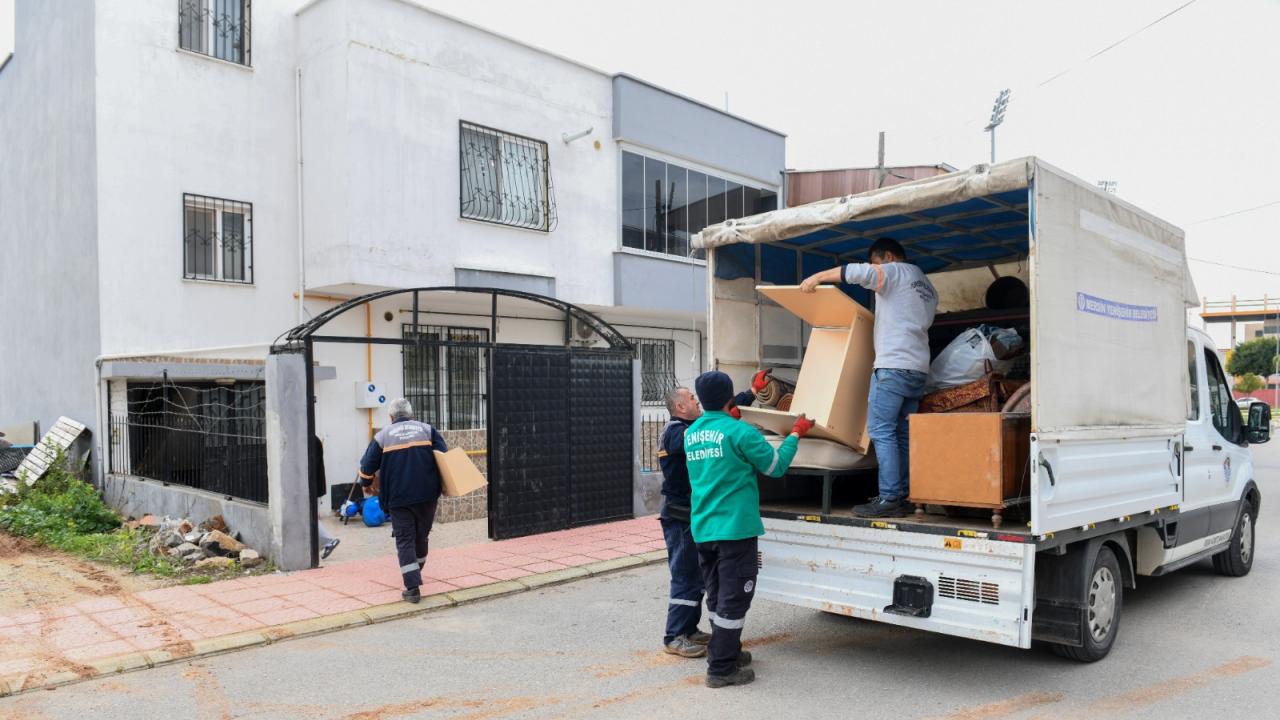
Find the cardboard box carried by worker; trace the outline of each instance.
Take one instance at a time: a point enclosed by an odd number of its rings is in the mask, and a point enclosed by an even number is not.
[[[444,453],[437,450],[434,454],[441,478],[443,495],[453,497],[466,495],[488,485],[487,481],[464,450],[460,448],[454,448]]]

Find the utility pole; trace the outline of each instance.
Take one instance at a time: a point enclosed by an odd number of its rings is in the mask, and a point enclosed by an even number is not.
[[[990,133],[991,149],[991,164],[995,164],[996,158],[995,130],[1003,122],[1006,109],[1009,103],[1011,91],[1006,88],[1000,92],[994,102],[990,122],[983,130]]]
[[[879,131],[878,159],[877,167],[878,173],[878,178],[877,187],[883,187],[887,172],[885,165],[885,131]]]

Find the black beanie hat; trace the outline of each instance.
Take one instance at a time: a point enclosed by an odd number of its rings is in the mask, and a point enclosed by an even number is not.
[[[728,375],[719,371],[709,371],[699,376],[695,381],[695,388],[698,400],[706,411],[722,411],[734,396],[732,382]]]

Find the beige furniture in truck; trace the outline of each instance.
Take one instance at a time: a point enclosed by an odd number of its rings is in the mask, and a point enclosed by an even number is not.
[[[740,408],[743,420],[783,436],[789,433],[796,418],[802,413],[816,423],[808,437],[838,442],[864,455],[869,451],[869,438],[866,430],[867,400],[874,356],[872,328],[875,315],[834,286],[820,286],[815,293],[803,293],[798,286],[757,286],[758,291],[813,327],[802,361],[790,410],[784,411],[768,408]]]

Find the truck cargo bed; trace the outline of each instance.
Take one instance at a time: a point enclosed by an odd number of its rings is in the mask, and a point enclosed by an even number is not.
[[[761,502],[761,513],[763,517],[784,520],[795,520],[862,527],[899,530],[937,535],[1003,540],[1009,542],[1035,542],[1025,521],[1007,521],[999,531],[992,528],[988,513],[985,518],[977,517],[950,516],[939,513],[927,513],[922,516],[913,515],[901,518],[869,519],[854,517],[850,507],[834,507],[829,513],[823,514],[819,504],[811,502],[782,500],[774,500]]]

